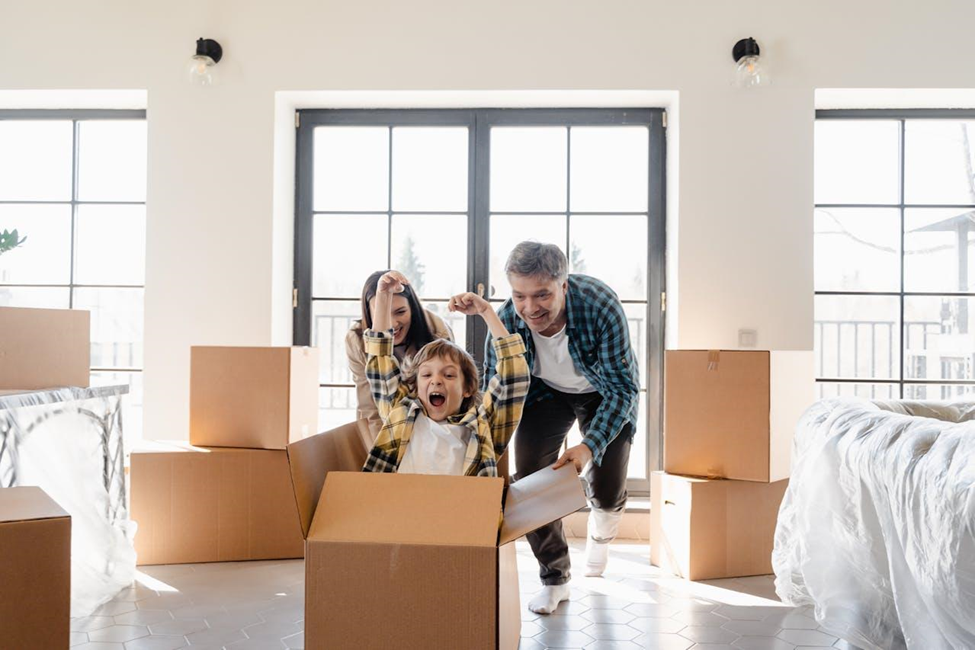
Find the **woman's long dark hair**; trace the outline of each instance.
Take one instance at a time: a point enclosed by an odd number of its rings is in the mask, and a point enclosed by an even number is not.
[[[417,351],[428,343],[437,339],[429,328],[426,318],[426,313],[414,291],[410,285],[405,285],[403,292],[399,294],[405,298],[410,309],[411,315],[410,325],[404,343],[407,349]],[[364,284],[361,297],[361,303],[362,319],[359,326],[360,331],[372,328],[372,317],[369,302],[376,295],[379,279],[389,270],[375,271],[368,277]]]

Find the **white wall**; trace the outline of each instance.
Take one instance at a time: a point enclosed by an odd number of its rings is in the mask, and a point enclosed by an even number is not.
[[[975,20],[975,4],[940,0],[894,3],[878,0],[813,2],[698,0],[691,2],[548,0],[473,2],[463,0],[257,1],[249,0],[144,2],[50,0],[44,3],[6,2],[3,8],[4,35],[0,40],[0,89],[147,89],[149,129],[145,411],[147,437],[184,437],[187,426],[189,345],[194,344],[266,344],[278,342],[288,323],[273,256],[288,253],[287,228],[272,218],[289,200],[275,193],[275,161],[280,162],[277,187],[286,186],[288,143],[275,142],[275,92],[306,90],[672,90],[680,93],[679,187],[669,233],[674,243],[671,288],[680,282],[669,342],[682,347],[735,347],[738,327],[757,328],[761,348],[800,349],[812,347],[812,134],[815,88],[971,88],[975,83],[968,31]],[[732,44],[747,35],[758,39],[772,67],[774,86],[752,94],[730,88]],[[182,67],[199,36],[218,39],[224,46],[223,86],[204,90],[183,84]]]

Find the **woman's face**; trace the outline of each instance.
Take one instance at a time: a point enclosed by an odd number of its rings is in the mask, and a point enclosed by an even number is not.
[[[394,335],[394,345],[399,345],[403,343],[407,336],[410,328],[411,318],[411,312],[409,304],[405,297],[396,294],[393,298],[391,308],[391,318]],[[370,311],[374,321],[375,319],[376,300],[375,297],[370,300]]]

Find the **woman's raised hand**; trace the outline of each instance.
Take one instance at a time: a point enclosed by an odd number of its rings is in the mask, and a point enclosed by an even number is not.
[[[472,292],[466,292],[453,296],[448,303],[448,309],[452,312],[459,312],[469,316],[478,315],[483,315],[486,311],[491,310],[490,304],[483,298]]]
[[[378,282],[377,293],[386,294],[397,294],[403,292],[405,287],[409,282],[404,275],[397,271],[392,270],[382,275]]]

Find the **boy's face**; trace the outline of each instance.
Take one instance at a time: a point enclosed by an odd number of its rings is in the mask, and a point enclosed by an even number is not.
[[[464,389],[464,377],[461,369],[451,358],[438,356],[425,361],[418,367],[417,378],[417,389],[418,397],[425,409],[427,416],[436,421],[441,421],[459,412],[463,401],[472,395]]]

